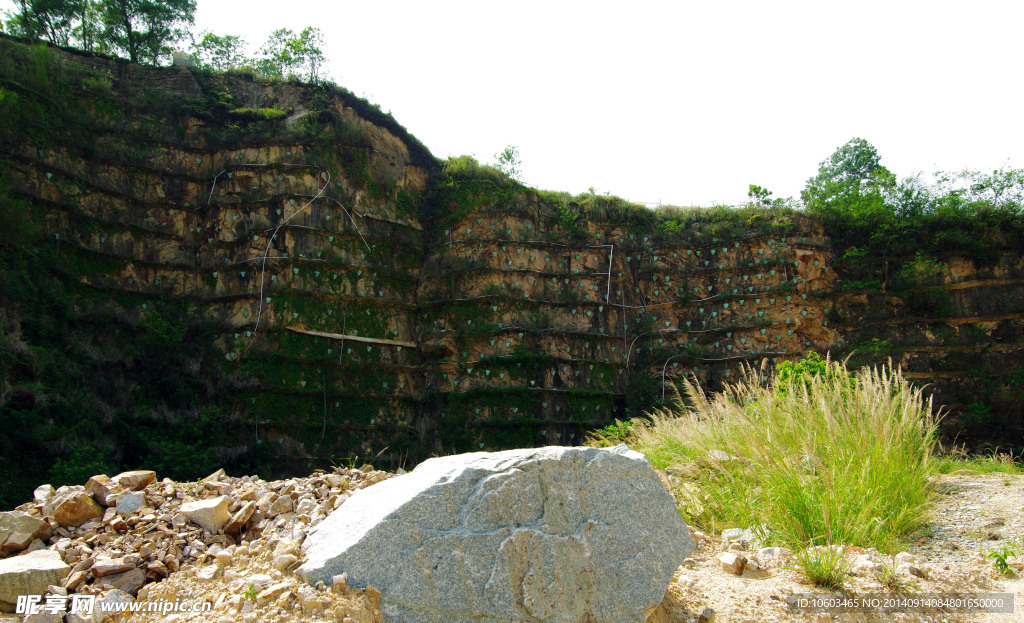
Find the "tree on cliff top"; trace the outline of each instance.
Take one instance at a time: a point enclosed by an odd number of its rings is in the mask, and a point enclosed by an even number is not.
[[[509,177],[518,181],[520,181],[522,171],[521,169],[522,163],[517,146],[509,145],[501,152],[495,154],[495,158],[496,162],[495,166]]]
[[[889,170],[880,164],[880,157],[875,147],[862,138],[853,138],[834,152],[829,158],[820,163],[818,174],[807,181],[806,187],[801,194],[803,200],[809,209],[814,210],[826,209],[831,204],[837,202],[852,202],[862,200],[869,203],[876,203],[882,199],[882,191],[893,186],[896,178]]]
[[[43,39],[55,45],[66,46],[72,45],[76,29],[76,20],[85,13],[86,0],[17,0],[18,10],[10,14],[7,28],[13,34],[31,39]]]
[[[829,158],[820,163],[818,174],[809,179],[801,195],[808,211],[820,219],[828,232],[842,232],[842,239],[858,245],[869,244],[880,249],[888,248],[894,240],[893,218],[894,212],[887,199],[896,185],[896,176],[880,164],[880,157],[874,146],[862,138],[853,138],[834,152]]]
[[[246,41],[238,35],[218,35],[209,31],[204,31],[198,40],[193,40],[191,52],[199,67],[223,72],[244,66],[248,61],[245,53]]]
[[[47,41],[55,45],[78,47],[88,51],[123,53],[133,62],[155,63],[170,54],[172,44],[186,36],[188,32],[186,27],[194,22],[196,0],[17,0],[17,10],[7,13],[6,29],[12,34],[30,39]]]
[[[184,38],[188,33],[186,26],[194,23],[196,0],[101,0],[100,11],[104,26],[103,38],[113,50],[126,54],[132,62],[147,62],[156,64],[159,59],[170,54],[172,44]]]
[[[317,83],[321,78],[320,73],[326,60],[323,51],[324,42],[320,29],[313,27],[307,27],[298,34],[287,28],[278,29],[272,33],[260,52],[260,57],[256,60],[254,69],[264,77],[279,78],[302,77],[313,83]]]

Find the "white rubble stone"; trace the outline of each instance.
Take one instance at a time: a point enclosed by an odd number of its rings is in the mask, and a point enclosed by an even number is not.
[[[761,548],[761,540],[758,536],[759,533],[763,535],[767,532],[767,526],[752,526],[745,529],[739,528],[726,529],[722,531],[722,538],[723,544],[727,549],[729,544],[738,543],[745,549],[752,549],[756,550]]]
[[[266,512],[268,517],[276,517],[284,513],[291,511],[293,506],[293,501],[291,497],[287,495],[281,495],[274,500],[269,506]]]
[[[223,468],[219,468],[213,473],[202,479],[202,483],[207,483],[220,481],[222,479],[226,476],[225,470]]]
[[[718,559],[723,570],[736,575],[742,575],[747,565],[747,559],[743,556],[734,552],[730,551],[721,554]]]
[[[214,565],[209,565],[202,568],[196,573],[196,577],[201,580],[208,581],[214,578],[221,570],[220,566]]]
[[[298,514],[308,514],[313,511],[316,507],[316,502],[312,498],[306,497],[307,498],[302,498],[296,506],[295,511]]]
[[[108,497],[108,500],[114,499],[116,506],[116,512],[122,515],[128,515],[133,513],[140,508],[146,503],[145,497],[145,493],[141,491],[129,491]]]
[[[103,506],[109,506],[108,497],[124,490],[122,486],[115,483],[105,474],[99,474],[89,478],[84,487],[85,492],[91,496],[98,503]]]
[[[182,504],[179,509],[180,513],[194,523],[202,527],[210,533],[215,534],[221,530],[228,522],[230,518],[228,511],[228,496],[220,496],[214,498],[210,498]]]
[[[52,485],[48,484],[43,484],[36,488],[33,493],[33,498],[36,503],[43,504],[56,492]]]
[[[328,485],[334,488],[339,488],[343,486],[347,481],[344,476],[339,474],[333,473],[325,475],[325,480],[327,481]]]
[[[22,555],[0,560],[0,610],[13,612],[19,595],[43,595],[49,585],[59,585],[72,569],[62,559],[58,552],[50,550],[39,550]]]
[[[283,554],[274,557],[273,562],[274,568],[282,572],[287,570],[298,561],[298,557],[293,554]]]
[[[22,550],[29,546],[33,539],[45,539],[51,537],[51,530],[49,524],[41,519],[19,511],[0,512],[0,555],[7,555],[13,552]]]
[[[884,566],[880,563],[869,560],[861,560],[854,563],[851,569],[852,573],[859,576],[876,575],[884,571]]]
[[[676,568],[696,546],[672,499],[644,457],[622,445],[615,448],[555,447],[457,455],[427,460],[410,473],[355,492],[343,508],[330,515],[311,532],[303,545],[308,561],[298,569],[309,583],[329,582],[344,570],[352,587],[374,586],[381,591],[381,611],[389,622],[417,623],[442,620],[449,623],[588,620],[593,623],[639,623],[660,603]]]
[[[148,485],[156,481],[156,475],[155,471],[149,470],[134,470],[120,473],[109,480],[128,490],[134,491],[138,491],[144,488]]]
[[[135,566],[128,562],[123,558],[111,558],[105,555],[99,555],[89,567],[95,577],[101,577],[126,572]]]
[[[789,557],[793,555],[792,551],[786,548],[780,547],[766,547],[768,548],[763,548],[757,551],[757,555],[762,558],[780,558]]]

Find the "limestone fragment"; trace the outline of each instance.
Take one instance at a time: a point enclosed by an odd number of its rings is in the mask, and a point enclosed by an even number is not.
[[[116,512],[122,515],[128,515],[133,513],[145,504],[145,494],[141,491],[129,491],[110,497],[116,498],[114,501],[116,505]]]
[[[70,566],[65,564],[58,552],[50,550],[39,550],[22,555],[0,560],[0,610],[13,612],[19,595],[40,595],[45,593],[48,586],[60,584],[70,571]]]
[[[44,507],[44,514],[52,516],[61,526],[69,527],[77,527],[92,519],[102,517],[104,509],[90,496],[83,491],[74,490],[63,493],[59,493],[50,499]]]
[[[33,493],[33,498],[36,503],[43,504],[56,492],[51,484],[44,484],[36,488]]]
[[[275,517],[283,513],[291,511],[293,506],[293,501],[291,497],[287,495],[281,495],[274,500],[269,506],[267,513],[267,517]]]
[[[228,512],[228,499],[225,495],[214,498],[210,498],[193,502],[182,504],[179,510],[187,519],[200,526],[209,532],[215,534],[221,530],[228,522],[230,518]]]
[[[43,520],[19,511],[0,512],[0,556],[23,550],[29,546],[33,539],[48,539],[52,533],[48,523]]]
[[[785,558],[793,555],[792,551],[786,548],[780,547],[769,547],[758,550],[757,555],[761,558]]]
[[[273,566],[280,571],[286,571],[299,560],[294,554],[283,554],[274,557]]]
[[[132,569],[105,579],[104,583],[109,584],[115,588],[135,596],[146,582],[146,573],[140,568],[132,568]]]
[[[248,501],[239,510],[233,514],[224,529],[225,533],[234,535],[239,533],[249,521],[256,509],[256,502]]]
[[[718,559],[723,570],[736,575],[742,575],[746,567],[747,563],[746,557],[731,551],[721,553]]]
[[[127,562],[121,558],[113,559],[107,556],[98,556],[92,564],[90,568],[94,576],[99,577],[121,573],[133,569],[134,565]]]
[[[125,489],[111,480],[108,476],[101,474],[92,476],[85,484],[85,492],[91,496],[98,504],[109,507],[112,503],[108,501],[108,497],[121,492]]]
[[[125,489],[132,491],[138,491],[144,488],[148,485],[156,481],[156,475],[155,471],[149,470],[136,470],[121,473],[113,477],[111,480]]]

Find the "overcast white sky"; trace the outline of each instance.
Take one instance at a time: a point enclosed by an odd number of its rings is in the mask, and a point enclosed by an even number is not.
[[[1024,166],[1024,127],[1021,102],[1024,2],[1015,1],[708,1],[571,2],[555,0],[513,2],[393,0],[198,0],[195,29],[241,35],[257,46],[276,28],[318,26],[325,36],[329,75],[343,86],[388,110],[438,157],[471,153],[485,163],[509,143],[520,148],[524,181],[541,188],[579,193],[591,187],[639,202],[703,205],[744,202],[748,183],[766,186],[778,196],[796,196],[821,161],[852,137],[861,136],[877,146],[884,165],[901,177],[915,172]]]

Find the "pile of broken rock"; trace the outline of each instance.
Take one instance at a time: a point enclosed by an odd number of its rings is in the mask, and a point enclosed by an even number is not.
[[[37,488],[34,501],[4,515],[0,543],[13,555],[0,561],[0,607],[8,611],[35,595],[48,607],[25,618],[25,623],[104,623],[112,607],[131,606],[127,621],[299,622],[408,623],[503,621],[589,621],[614,623],[643,622],[659,608],[674,573],[695,545],[671,498],[644,457],[622,445],[614,448],[552,447],[431,458],[400,479],[368,467],[267,483],[253,476],[230,478],[221,470],[195,483],[159,482],[151,471],[92,477],[84,486]],[[81,603],[83,597],[97,605],[89,616],[59,609],[60,603]],[[177,606],[168,613],[159,609],[172,603]]]
[[[285,592],[278,585],[284,574],[299,563],[299,546],[307,530],[344,502],[352,492],[393,476],[367,466],[360,470],[341,469],[332,474],[317,473],[309,477],[269,482],[250,476],[231,478],[220,470],[197,482],[158,481],[154,471],[130,471],[111,477],[96,475],[83,486],[37,487],[33,501],[0,515],[0,579],[0,610],[12,613],[20,595],[46,595],[90,594],[101,600],[132,601],[138,596],[154,599],[160,592],[175,592],[171,582],[164,591],[162,580],[169,576],[206,574],[221,589],[218,606],[236,613],[253,611],[251,619],[270,620],[254,611],[270,605],[266,591]],[[340,587],[317,601],[318,610],[326,614],[334,606],[342,621],[346,612],[363,615],[353,620],[372,621],[377,592]],[[27,621],[101,621],[108,617],[97,610],[88,618],[68,614],[40,613]],[[224,592],[226,579],[236,584],[235,596]],[[201,601],[200,596],[167,595],[172,598]]]

